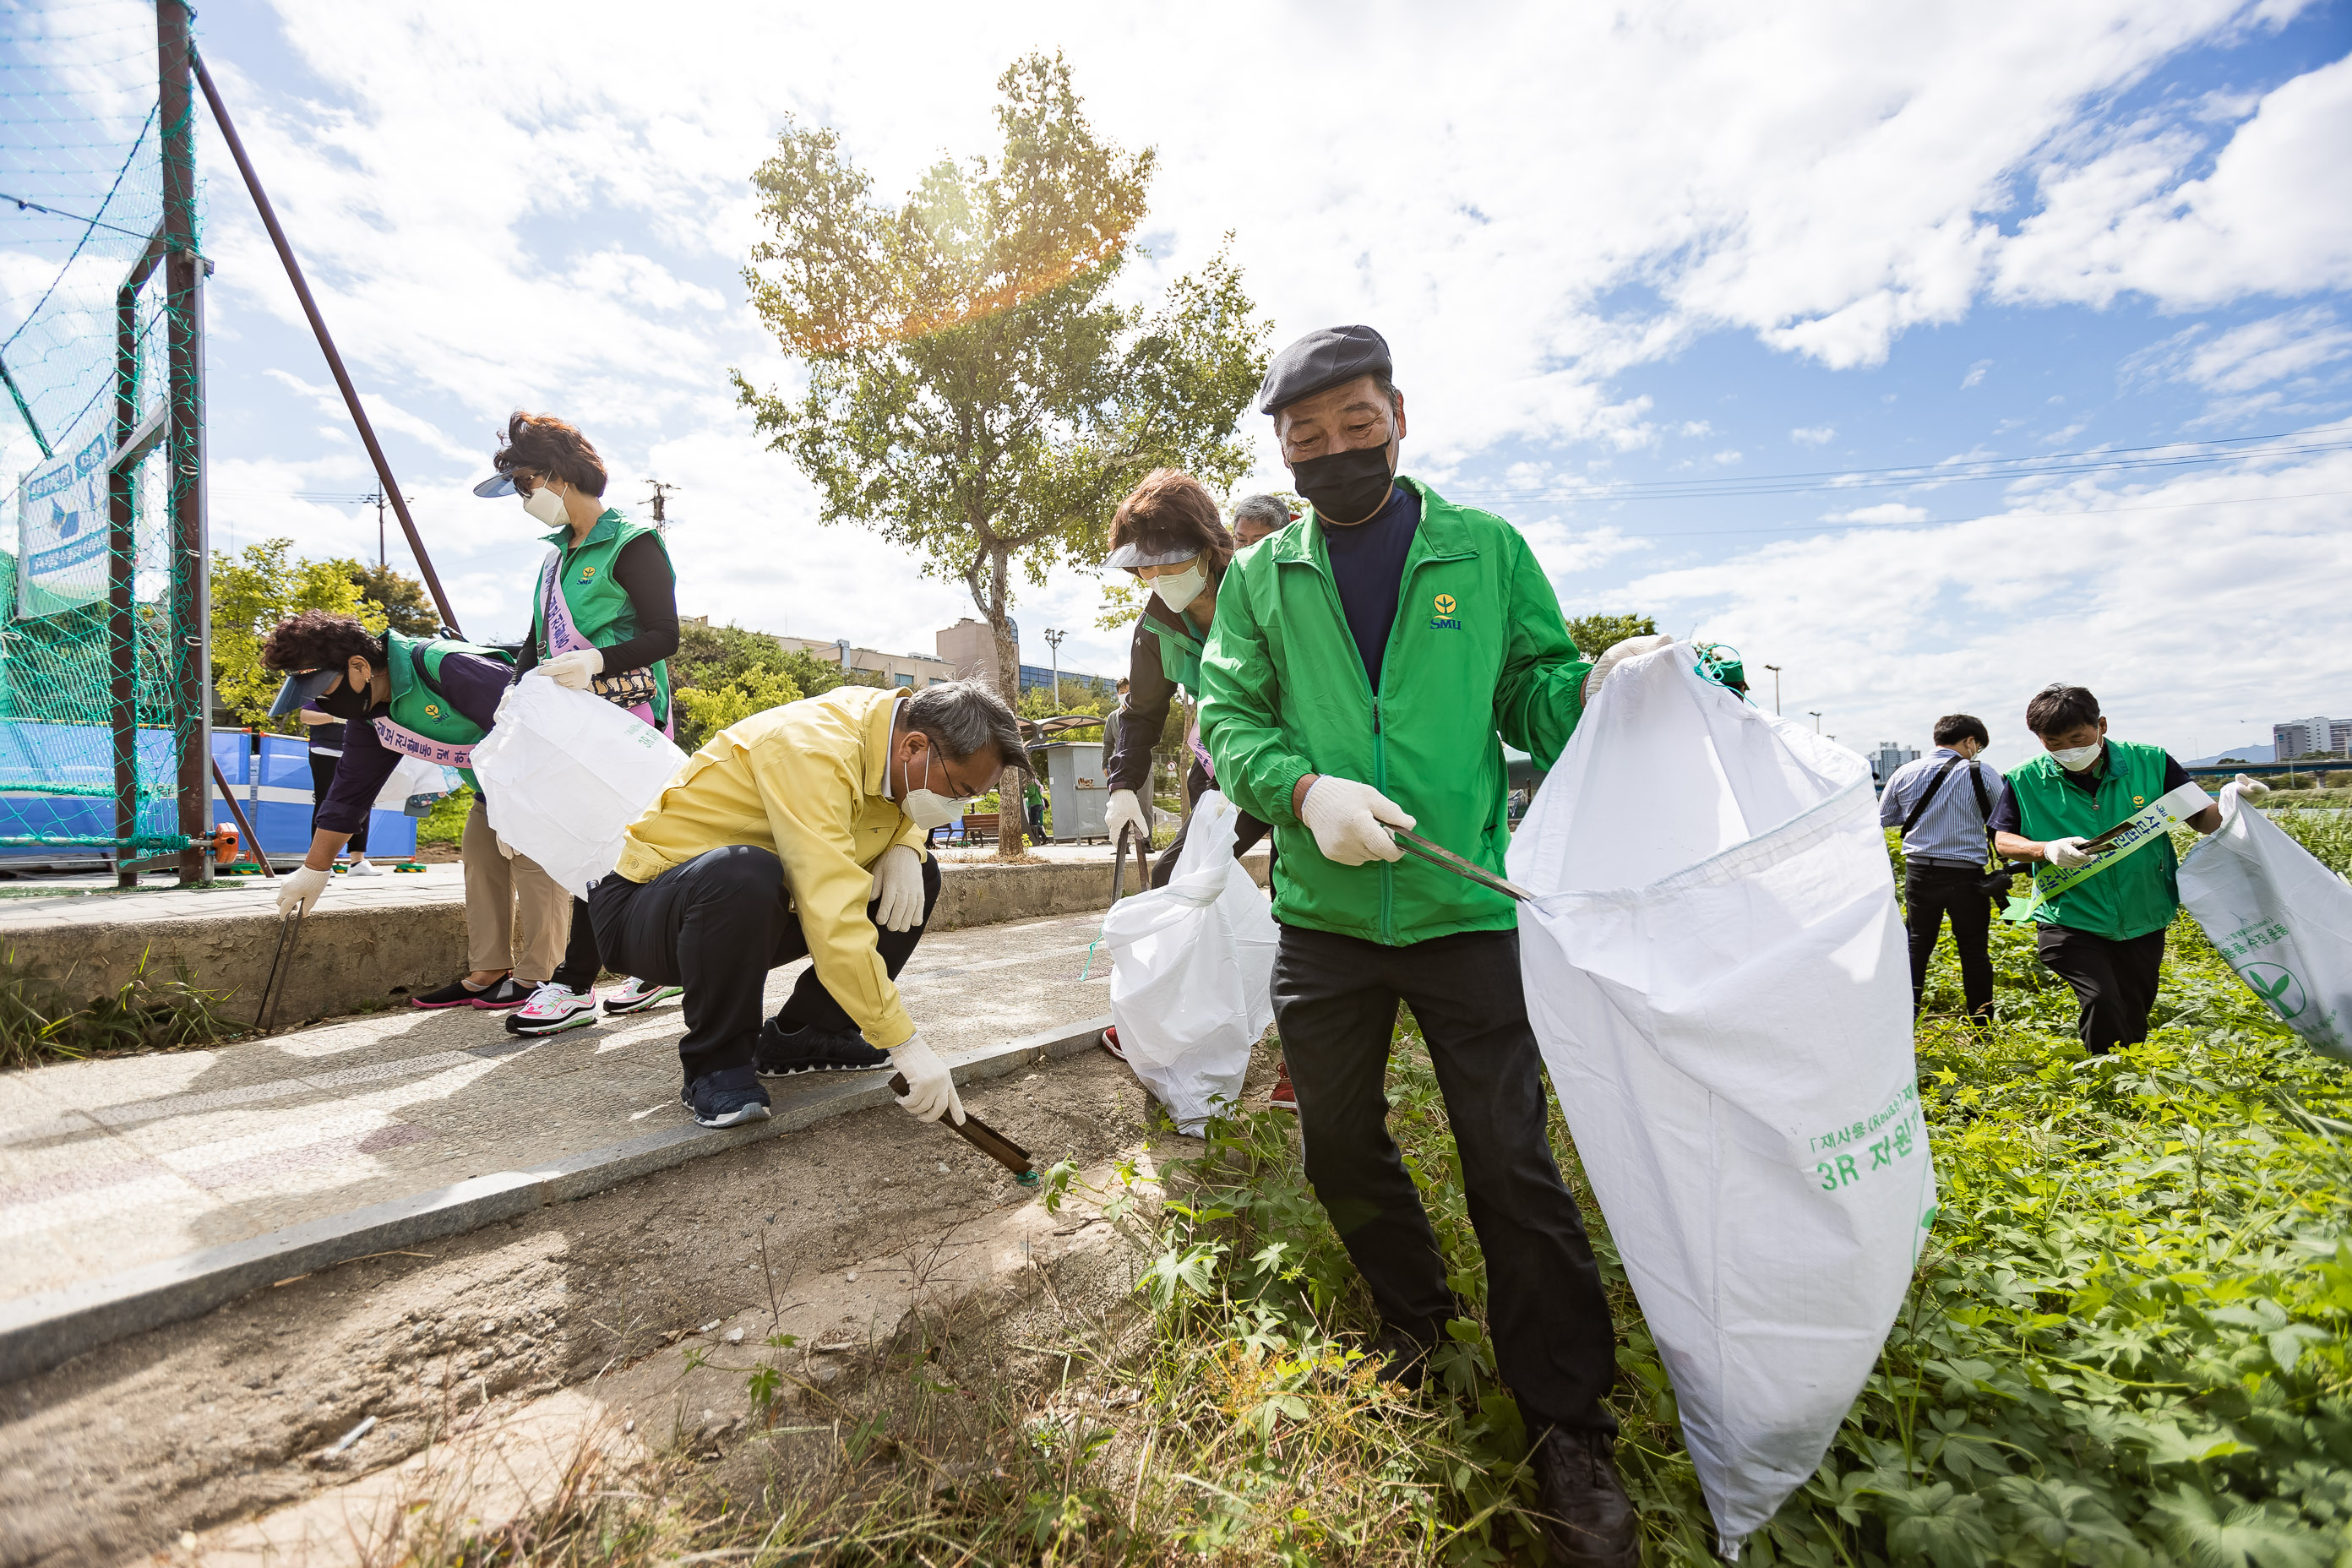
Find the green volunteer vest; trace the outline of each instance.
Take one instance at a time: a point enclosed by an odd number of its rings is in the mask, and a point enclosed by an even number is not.
[[[511,665],[514,657],[506,649],[446,639],[421,639],[389,631],[385,632],[391,695],[385,717],[401,728],[447,745],[469,747],[483,738],[485,731],[462,714],[416,676],[416,654],[420,648],[425,671],[437,682],[442,663],[449,653],[462,653]],[[479,785],[469,767],[459,769],[462,778],[478,793]]]
[[[543,537],[557,552],[551,563],[562,601],[577,635],[600,647],[633,637],[640,627],[626,590],[613,577],[612,567],[622,549],[639,536],[651,535],[661,543],[659,531],[627,520],[618,510],[607,508],[585,539],[573,547],[569,528],[559,528]],[[533,638],[541,663],[562,650],[551,647],[545,593],[547,566],[543,566],[533,588]],[[665,659],[650,666],[657,694],[651,706],[657,728],[669,717],[670,685]],[[618,675],[619,670],[605,670],[605,676]]]
[[[1157,638],[1163,671],[1170,682],[1181,686],[1195,702],[1201,694],[1201,661],[1207,639],[1181,611],[1177,617],[1182,624],[1181,627],[1170,625],[1152,616],[1143,617],[1144,628]]]
[[[2090,794],[2064,782],[2063,768],[2044,752],[2005,775],[2017,798],[2021,836],[2040,842],[2070,836],[2089,838],[2117,826],[2163,795],[2166,752],[2161,747],[2110,740],[2096,791]],[[2033,913],[2036,923],[2054,924],[2111,940],[2126,940],[2168,927],[2178,910],[2175,851],[2168,839],[2149,845],[2047,901]]]

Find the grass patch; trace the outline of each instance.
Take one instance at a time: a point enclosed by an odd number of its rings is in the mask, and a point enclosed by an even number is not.
[[[464,826],[475,797],[473,790],[462,786],[437,799],[429,812],[417,822],[416,841],[420,848],[427,844],[460,845]]]
[[[2352,1561],[2352,1070],[2302,1046],[2253,999],[2185,918],[2174,930],[2150,1043],[2087,1063],[2073,1037],[2073,994],[2033,958],[2030,931],[1996,928],[1999,1016],[1989,1029],[1967,1028],[1949,944],[1940,952],[1917,1048],[1944,1209],[1903,1313],[1823,1464],[1746,1551],[1753,1564],[2225,1564],[2300,1568]],[[1429,1058],[1406,1019],[1391,1075],[1393,1123],[1465,1304],[1424,1393],[1402,1398],[1372,1381],[1360,1352],[1373,1318],[1360,1284],[1302,1177],[1293,1121],[1264,1111],[1215,1124],[1202,1156],[1150,1177],[1129,1166],[1098,1196],[1129,1236],[1128,1288],[1073,1305],[1047,1279],[1029,1316],[997,1332],[928,1321],[785,1416],[775,1370],[745,1369],[754,1424],[801,1434],[751,1468],[721,1474],[688,1443],[646,1475],[604,1480],[491,1541],[459,1531],[414,1562],[654,1563],[704,1553],[742,1563],[1538,1563],[1518,1415],[1496,1380],[1483,1315],[1486,1282]],[[1558,1119],[1554,1142],[1591,1226],[1619,1330],[1620,1464],[1644,1517],[1649,1563],[1710,1562],[1712,1532],[1677,1426],[1673,1390]]]
[[[199,986],[185,963],[175,962],[169,978],[152,973],[152,952],[143,952],[129,979],[114,992],[79,1002],[72,999],[66,984],[44,979],[17,963],[12,949],[0,958],[0,1069],[31,1067],[61,1060],[212,1044],[247,1033],[248,1025],[224,1017],[218,1010],[227,994]]]

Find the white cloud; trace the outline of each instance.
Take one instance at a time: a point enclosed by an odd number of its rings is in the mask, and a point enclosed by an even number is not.
[[[1816,426],[1794,428],[1788,433],[1791,441],[1798,444],[1817,447],[1824,445],[1833,439],[1836,434],[1834,426],[1825,425]]]
[[[2204,322],[2194,325],[2126,360],[2122,368],[2126,379],[2182,381],[2217,394],[2244,395],[2281,381],[2302,381],[2352,356],[2352,332],[2328,306],[2315,304],[2253,321],[2215,335]]]
[[[2206,307],[2260,293],[2290,296],[2352,285],[2352,204],[2324,193],[2341,193],[2345,148],[2352,143],[2352,57],[2294,78],[2263,98],[2254,116],[2240,126],[2200,179],[2181,177],[2207,146],[2203,136],[2176,127],[2091,151],[2079,162],[2054,161],[2038,174],[2043,209],[2028,218],[2000,255],[1996,291],[2000,297],[2035,302],[2063,300],[2105,305],[2124,290],[2137,290],[2172,310]]]
[[[1374,321],[1391,336],[1414,415],[1412,462],[1438,473],[1498,448],[1639,450],[1707,421],[1664,420],[1612,379],[1727,326],[1834,367],[1874,364],[1909,327],[1959,320],[1981,298],[2231,297],[2341,276],[2330,147],[2346,72],[2331,66],[2272,90],[2234,131],[2219,100],[2112,131],[2104,107],[2182,49],[2277,22],[2296,9],[2231,0],[2055,0],[2037,7],[1702,5],[1628,12],[1498,2],[1472,25],[1434,14],[1335,32],[1318,13],[1213,3],[1181,16],[1056,3],[1009,9],[696,6],[688,25],[647,26],[642,6],[513,0],[455,13],[420,0],[327,8],[279,1],[283,43],[240,53],[224,19],[206,51],[378,421],[410,442],[403,478],[451,584],[499,626],[519,625],[532,531],[464,491],[509,409],[559,408],[591,430],[629,500],[654,476],[686,484],[674,535],[688,611],[913,648],[961,609],[959,584],[909,580],[906,561],[856,526],[820,527],[806,482],[756,439],[724,380],[728,366],[788,387],[794,378],[747,309],[735,273],[759,230],[746,180],[786,113],[831,126],[891,202],[941,153],[991,150],[993,75],[1024,49],[1064,49],[1098,128],[1129,147],[1156,146],[1152,260],[1131,272],[1139,295],[1202,260],[1225,232],[1279,338],[1329,321]],[[277,365],[316,387],[317,364],[274,258],[206,126],[217,388]],[[1377,161],[1368,165],[1315,94],[1258,94],[1235,113],[1233,37],[1279,68],[1417,85],[1387,109]],[[310,461],[325,442],[291,429],[241,436],[222,424],[225,457]],[[1064,573],[1024,597],[1024,625],[1078,619],[1091,585]],[[1259,486],[1284,478],[1255,415]],[[1626,311],[1609,300],[1634,281],[1662,304]],[[2040,205],[2005,232],[2023,175]],[[2200,150],[2226,136],[2209,174],[2183,182]],[[1121,658],[1115,637],[1088,633],[1087,659]]]
[[[1929,515],[1926,508],[1893,502],[1888,502],[1823,515],[1821,520],[1825,522],[1866,523],[1906,523],[1924,521]]]
[[[1990,359],[1980,359],[1970,364],[1959,384],[1961,389],[1965,390],[1979,385],[1995,362]]]
[[[1739,450],[1735,448],[1720,450],[1713,454],[1710,460],[1719,466],[1730,466],[1739,464],[1743,459],[1743,453]]]
[[[1679,627],[1693,621],[1758,661],[1783,665],[1787,710],[1823,710],[1827,730],[1857,745],[1890,737],[1919,742],[1937,713],[1964,710],[1986,719],[2003,765],[2027,754],[2021,715],[2029,694],[2052,679],[2074,680],[2096,691],[2119,734],[2185,749],[2198,739],[2234,734],[2245,716],[2325,710],[2341,689],[2332,652],[2341,624],[2341,584],[2352,570],[2352,531],[2339,527],[2344,491],[2352,490],[2352,453],[2332,452],[2284,468],[2200,473],[2143,488],[2082,480],[1984,520],[1893,531],[1851,531],[1755,545],[1708,562],[1639,577],[1622,596]],[[2229,637],[2230,658],[2213,658],[2216,635]],[[2261,628],[2259,637],[2217,633],[2216,627]]]

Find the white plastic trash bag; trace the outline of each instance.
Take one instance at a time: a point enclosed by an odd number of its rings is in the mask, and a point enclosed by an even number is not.
[[[1253,1047],[1273,1020],[1270,984],[1277,932],[1268,899],[1232,852],[1238,809],[1213,790],[1196,803],[1183,851],[1167,886],[1131,896],[1112,906],[1102,932],[1111,960],[1110,1005],[1122,1048],[1135,1074],[1168,1109],[1181,1132],[1198,1136],[1221,1100],[1238,1100]]]
[[[577,897],[583,897],[589,883],[611,872],[618,858],[625,830],[656,797],[687,759],[665,735],[609,701],[560,686],[535,669],[512,685],[500,701],[492,731],[472,749],[473,771],[481,783],[488,821],[499,838]]]
[[[1877,1360],[1935,1212],[1936,1189],[1916,1090],[1906,949],[1867,763],[1850,752],[1751,706],[1694,672],[1695,650],[1681,642],[1618,666],[1537,795],[1507,857],[1510,878],[1540,896],[1521,907],[1522,963],[1529,1015],[1585,1168],[1676,1391],[1684,1436],[1727,1555],[1812,1474]]]
[[[456,771],[417,757],[402,756],[373,801],[371,809],[398,812],[418,816],[428,814],[433,802],[453,792],[462,783]]]
[[[2177,883],[2185,906],[2241,978],[2313,1047],[2352,1060],[2352,889],[2242,797],[2242,785],[2233,782],[2221,791],[2222,826],[2189,851],[2179,866]]]

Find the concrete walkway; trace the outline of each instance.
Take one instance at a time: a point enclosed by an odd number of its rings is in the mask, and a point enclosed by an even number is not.
[[[467,1010],[391,1012],[208,1050],[65,1063],[0,1077],[0,1378],[21,1376],[113,1335],[194,1315],[257,1285],[426,1235],[443,1235],[881,1100],[885,1074],[824,1074],[772,1082],[776,1121],[718,1134],[697,1129],[677,1099],[679,1007],[674,1000],[652,1011],[536,1040],[507,1034],[502,1015]],[[1100,916],[1090,913],[931,933],[900,982],[921,1034],[968,1079],[1087,1047],[1108,1017],[1108,962],[1098,953],[1082,980]],[[428,875],[336,889],[386,906],[438,892]],[[778,1005],[804,963],[771,976],[769,1003]]]

